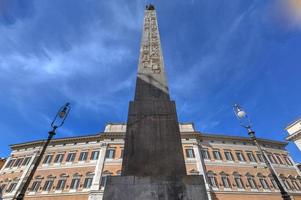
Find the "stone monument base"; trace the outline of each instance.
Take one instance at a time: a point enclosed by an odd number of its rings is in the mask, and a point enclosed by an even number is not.
[[[103,198],[103,200],[208,200],[207,192],[205,186],[204,180],[202,175],[195,175],[191,176],[185,175],[187,176],[175,177],[149,177],[123,176],[119,176],[109,177],[107,180]]]

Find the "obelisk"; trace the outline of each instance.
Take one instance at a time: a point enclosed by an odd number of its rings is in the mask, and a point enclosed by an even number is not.
[[[202,176],[187,176],[186,171],[176,110],[175,102],[170,100],[169,92],[164,69],[164,65],[157,20],[156,12],[153,5],[146,6],[142,38],[141,44],[135,95],[134,101],[130,102],[129,108],[122,168],[122,173],[120,177],[110,177],[107,182],[104,194],[104,200],[176,200],[203,200],[207,200],[207,195],[204,182]]]

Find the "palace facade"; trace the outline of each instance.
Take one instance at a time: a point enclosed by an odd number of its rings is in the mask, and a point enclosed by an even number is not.
[[[25,198],[29,200],[39,200],[56,199],[73,200],[92,199],[96,196],[102,195],[105,187],[107,176],[120,176],[122,162],[126,124],[107,124],[103,133],[92,135],[55,139],[51,142],[31,182]],[[204,175],[207,190],[209,199],[214,200],[256,199],[265,200],[282,199],[279,191],[264,162],[262,157],[257,148],[249,138],[233,136],[201,133],[196,131],[192,123],[179,124],[187,174],[192,175]],[[42,146],[43,140],[35,141],[11,145],[12,151],[0,172],[0,186],[3,192],[3,199],[13,199],[20,189],[20,185],[27,177]],[[269,159],[281,180],[284,187],[295,200],[301,200],[301,175],[285,147],[288,143],[273,140],[259,139]]]

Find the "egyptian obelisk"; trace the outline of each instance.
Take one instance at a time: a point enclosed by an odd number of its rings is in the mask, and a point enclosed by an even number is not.
[[[164,65],[157,19],[156,12],[153,5],[147,5],[145,11],[143,31],[141,43],[135,94],[134,101],[130,101],[128,116],[121,176],[117,177],[110,177],[107,182],[104,194],[104,200],[191,200],[207,200],[207,196],[203,178],[201,175],[197,176],[187,176],[186,171],[185,164],[176,110],[175,102],[170,100],[169,91],[165,74]]]

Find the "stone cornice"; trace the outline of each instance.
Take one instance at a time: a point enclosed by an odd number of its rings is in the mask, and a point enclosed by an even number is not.
[[[124,139],[126,133],[122,132],[110,132],[100,133],[102,132],[92,135],[78,136],[61,138],[53,139],[50,144],[51,145],[55,145],[67,143],[72,143],[96,141],[101,141],[107,139]],[[217,134],[213,134],[197,132],[181,132],[181,138],[184,139],[188,137],[189,139],[194,138],[200,140],[205,140],[203,139],[212,140],[216,139],[221,140],[232,140],[244,142],[252,142],[251,138],[238,136],[233,136]],[[18,149],[35,147],[40,146],[46,141],[44,140],[35,140],[37,141],[33,141],[22,143],[14,144],[10,145],[11,149],[14,150]],[[277,145],[284,147],[289,143],[280,141],[265,139],[258,138],[258,141],[262,143],[272,144]]]
[[[286,137],[286,140],[290,141],[294,141],[298,139],[301,139],[301,130],[298,131],[293,134]]]

